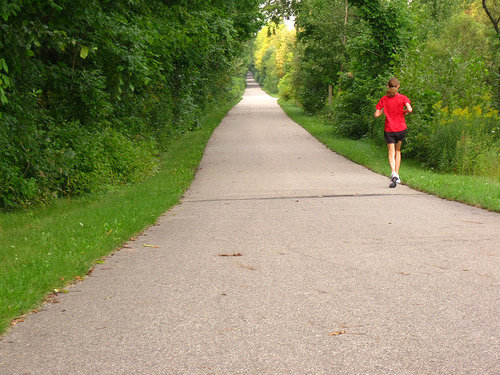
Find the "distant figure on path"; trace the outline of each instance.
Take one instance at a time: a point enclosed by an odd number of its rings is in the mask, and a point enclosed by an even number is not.
[[[401,83],[395,78],[391,78],[388,83],[388,89],[385,96],[381,98],[376,106],[375,117],[379,117],[383,113],[385,113],[385,123],[384,134],[388,147],[388,153],[389,163],[392,171],[391,176],[390,188],[395,188],[397,183],[401,183],[399,175],[399,170],[401,162],[401,146],[402,142],[405,138],[407,128],[404,116],[412,111],[409,98],[404,95],[397,93]]]

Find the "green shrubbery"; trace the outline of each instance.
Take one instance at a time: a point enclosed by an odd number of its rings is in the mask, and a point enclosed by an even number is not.
[[[247,41],[258,30],[258,0],[211,2],[197,0],[188,2],[179,0],[166,3],[158,0],[143,2],[120,0],[111,2],[99,0],[61,0],[56,2],[41,0],[16,0],[0,7],[0,208],[15,208],[50,199],[56,196],[80,194],[143,179],[156,171],[159,153],[166,150],[172,139],[199,126],[199,118],[208,107],[232,100],[240,93],[246,68],[240,57]]]
[[[488,107],[484,108],[478,107],[451,110],[447,107],[441,108],[439,101],[435,106],[435,114],[433,123],[413,131],[414,135],[409,139],[409,151],[413,154],[427,166],[433,168],[447,172],[462,174],[469,174],[489,176],[500,176],[500,142],[498,134],[500,130],[500,118],[498,111]]]
[[[2,127],[0,145],[2,152],[0,158],[0,173],[4,178],[0,187],[1,204],[5,207],[14,207],[20,204],[65,195],[72,195],[99,190],[108,186],[122,183],[138,181],[155,172],[157,168],[156,157],[158,153],[155,141],[142,139],[134,140],[111,128],[96,130],[89,130],[82,127],[77,120],[44,128],[31,127],[29,134],[25,130]],[[16,144],[22,147],[16,148]]]

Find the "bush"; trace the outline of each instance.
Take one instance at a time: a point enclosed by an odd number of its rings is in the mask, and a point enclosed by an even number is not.
[[[139,181],[152,174],[158,169],[157,150],[154,141],[139,139],[133,140],[111,128],[105,128],[99,131],[86,130],[76,121],[61,123],[50,122],[43,127],[39,124],[31,128],[32,132],[28,134],[12,131],[7,135],[3,126],[0,144],[0,177],[2,182],[0,188],[1,206],[5,208],[13,208],[47,200],[58,196],[79,194],[101,190],[111,185]]]
[[[500,140],[499,136],[500,128],[500,117],[497,110],[488,107],[460,108],[450,111],[448,107],[441,108],[441,102],[435,105],[436,115],[435,122],[414,135],[418,140],[414,148],[418,147],[417,153],[420,159],[426,166],[447,172],[476,175],[495,176],[500,177]]]
[[[344,77],[342,81],[342,91],[338,92],[335,97],[332,108],[334,125],[338,130],[340,134],[351,138],[358,139],[369,136],[376,136],[383,133],[383,119],[374,119],[375,106],[379,100],[385,93],[386,84],[383,77],[371,78]]]
[[[279,97],[282,98],[287,101],[294,99],[295,99],[295,92],[293,86],[294,79],[291,74],[292,73],[287,73],[280,81],[278,85],[278,87]]]

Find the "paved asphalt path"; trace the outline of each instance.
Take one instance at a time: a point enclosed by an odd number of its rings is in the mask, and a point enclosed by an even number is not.
[[[69,288],[69,293],[58,297],[60,303],[49,304],[12,329],[0,340],[0,374],[499,374],[499,281],[500,215],[420,193],[405,186],[388,189],[389,180],[347,160],[330,151],[284,115],[274,99],[266,95],[251,80],[243,99],[227,116],[212,136],[195,180],[181,204],[162,216],[157,224],[102,264],[84,281]]]

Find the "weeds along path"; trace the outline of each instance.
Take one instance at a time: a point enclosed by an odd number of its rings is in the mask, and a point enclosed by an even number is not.
[[[212,374],[498,374],[500,370],[498,277],[499,279],[500,215],[426,195],[402,186],[389,190],[388,180],[331,152],[285,116],[275,101],[250,81],[243,100],[228,114],[212,136],[194,182],[180,205],[163,215],[157,224],[96,268],[90,277],[68,289],[58,300],[11,329],[0,341],[0,374]]]

